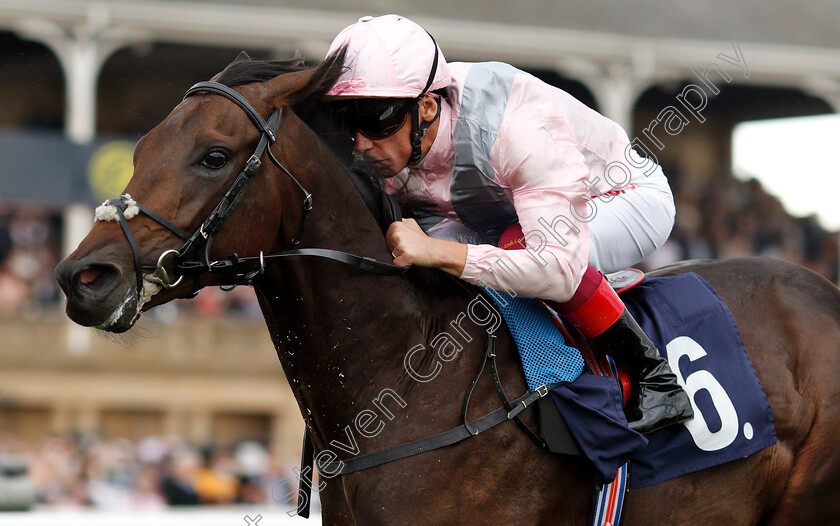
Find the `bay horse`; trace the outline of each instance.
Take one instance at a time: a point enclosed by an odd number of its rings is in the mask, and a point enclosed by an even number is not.
[[[324,258],[298,256],[265,260],[289,248],[338,250],[385,262],[392,261],[379,223],[348,174],[352,146],[331,135],[319,101],[339,73],[343,57],[332,57],[316,67],[239,59],[214,78],[256,109],[252,112],[219,90],[196,88],[136,145],[134,174],[125,191],[131,198],[112,203],[113,220],[100,219],[76,250],[57,266],[56,276],[67,297],[67,315],[77,323],[118,333],[130,329],[141,312],[172,300],[192,296],[200,287],[243,282],[252,283],[278,354],[317,452],[372,453],[462,425],[462,400],[484,359],[487,328],[465,323],[461,350],[442,359],[431,341],[466,311],[471,298],[434,270],[382,276]],[[782,261],[755,258],[681,265],[659,274],[698,273],[716,289],[731,311],[772,408],[778,443],[752,456],[637,490],[627,496],[624,525],[780,525],[840,523],[840,381],[840,291],[826,280],[805,269]],[[322,480],[322,518],[328,525],[465,524],[583,525],[589,517],[593,479],[591,468],[582,458],[542,452],[510,421],[468,440],[361,471]],[[496,331],[498,360],[504,389],[516,395],[528,391],[511,334],[502,326]],[[492,382],[483,377],[473,392],[470,420],[496,409],[499,404]],[[229,197],[239,173],[250,170],[252,182],[243,195]],[[208,272],[188,273],[188,258]],[[533,426],[532,410],[521,414]]]

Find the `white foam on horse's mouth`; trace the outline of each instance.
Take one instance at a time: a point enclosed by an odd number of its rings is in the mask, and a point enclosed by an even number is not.
[[[159,284],[146,278],[150,276],[155,277],[155,275],[151,274],[147,274],[143,276],[143,294],[140,302],[138,308],[138,314],[143,305],[150,301],[152,297],[162,290],[163,287]]]
[[[124,313],[126,308],[131,300],[136,298],[136,289],[133,288],[128,291],[120,304],[112,313],[104,323],[95,327],[96,329],[107,330],[121,319]],[[130,322],[132,324],[136,321],[140,314],[143,306],[156,294],[163,288],[159,284],[146,280],[144,275],[142,297],[136,303],[136,310]]]
[[[131,300],[133,299],[134,293],[133,289],[129,289],[119,306],[115,309],[107,320],[102,324],[94,327],[98,329],[106,330],[117,322],[122,317],[126,307]]]

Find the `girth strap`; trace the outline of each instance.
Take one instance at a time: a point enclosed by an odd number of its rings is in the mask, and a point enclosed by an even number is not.
[[[546,385],[530,391],[509,403],[503,391],[495,362],[495,352],[496,334],[489,334],[487,348],[478,373],[472,382],[465,396],[462,408],[464,423],[456,428],[428,437],[373,453],[345,460],[339,460],[318,466],[319,471],[330,476],[345,475],[458,443],[470,437],[475,436],[508,420],[515,420],[539,448],[545,449],[545,443],[517,417],[520,413],[545,396],[561,383]],[[470,398],[489,360],[494,383],[504,406],[471,422],[466,421]],[[308,448],[312,446],[311,439],[307,428],[304,437],[304,445],[301,463],[301,478],[299,484],[299,504],[297,513],[303,517],[308,517],[311,486],[303,475],[312,471],[313,459]]]
[[[513,411],[514,407],[509,401],[502,385],[498,370],[495,354],[495,345],[492,354],[488,351],[488,355],[486,359],[490,361],[492,374],[491,376],[498,395],[504,407],[509,411]],[[513,419],[519,427],[534,443],[538,447],[543,450],[547,449],[547,444],[538,434],[529,428],[527,424],[517,415]],[[536,390],[547,389],[547,386],[542,386]]]
[[[464,403],[464,423],[460,426],[445,432],[373,453],[345,460],[338,460],[319,466],[319,470],[332,476],[348,474],[458,443],[465,439],[479,434],[505,421],[514,419],[537,400],[548,394],[549,389],[555,386],[543,386],[534,391],[529,391],[512,402],[471,422],[466,422],[466,412],[471,394],[484,369],[484,361],[477,376],[472,383]],[[490,335],[485,356],[495,356],[495,335]]]

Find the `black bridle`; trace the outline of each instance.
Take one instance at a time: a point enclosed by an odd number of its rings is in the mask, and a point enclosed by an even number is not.
[[[210,214],[191,235],[159,214],[137,202],[130,202],[128,196],[119,196],[103,203],[115,207],[118,221],[133,252],[137,284],[138,299],[143,295],[143,270],[153,270],[155,274],[144,278],[167,289],[177,287],[186,275],[197,275],[208,273],[220,275],[220,284],[231,286],[250,284],[254,278],[264,273],[266,264],[282,257],[299,256],[312,256],[325,258],[356,267],[363,271],[384,275],[396,275],[407,271],[409,267],[402,267],[368,258],[334,250],[317,248],[305,249],[293,249],[300,243],[308,214],[313,209],[313,196],[274,155],[270,147],[276,140],[276,132],[282,119],[282,108],[275,110],[267,122],[248,100],[228,86],[212,81],[203,81],[192,86],[185,94],[184,99],[197,94],[213,94],[220,95],[233,102],[244,111],[260,133],[260,138],[255,150],[238,176]],[[210,251],[213,239],[234,210],[262,165],[261,159],[267,151],[270,161],[292,180],[304,196],[301,207],[300,221],[297,232],[283,251],[273,254],[245,257],[234,254],[227,259],[210,261]],[[166,250],[160,254],[156,266],[142,265],[137,245],[124,214],[129,206],[136,206],[144,214],[183,240],[181,248]],[[171,255],[178,277],[173,281],[165,267],[166,261]],[[204,256],[202,261],[186,259],[203,246]],[[240,271],[240,265],[250,266],[256,263],[258,267],[247,272]]]

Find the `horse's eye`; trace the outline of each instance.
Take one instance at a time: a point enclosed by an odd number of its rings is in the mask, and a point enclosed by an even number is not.
[[[227,160],[227,156],[224,152],[217,150],[212,150],[205,156],[201,162],[203,166],[209,169],[216,170],[220,169],[225,166]]]

